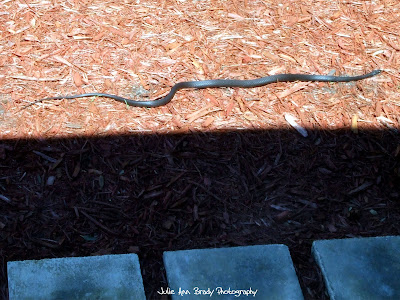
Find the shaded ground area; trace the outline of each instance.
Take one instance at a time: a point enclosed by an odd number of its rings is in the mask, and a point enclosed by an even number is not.
[[[137,253],[140,259],[147,298],[158,299],[156,291],[168,285],[162,263],[162,252],[170,250],[279,243],[289,246],[304,295],[308,299],[326,299],[321,275],[312,258],[310,248],[314,240],[365,236],[400,235],[399,217],[400,146],[398,133],[386,131],[373,131],[356,134],[342,131],[313,131],[308,138],[303,138],[293,131],[246,131],[165,135],[132,135],[91,139],[19,140],[3,141],[0,145],[0,210],[1,297],[6,298],[6,261],[16,260],[126,253]]]

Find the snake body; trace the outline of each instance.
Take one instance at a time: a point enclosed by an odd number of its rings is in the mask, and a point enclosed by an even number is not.
[[[166,96],[155,100],[145,101],[138,101],[110,94],[100,93],[88,93],[73,95],[61,96],[45,98],[35,101],[24,107],[25,108],[43,101],[50,100],[72,99],[86,97],[93,97],[93,96],[110,98],[130,106],[141,107],[156,107],[165,105],[171,101],[174,96],[179,90],[192,88],[196,89],[229,87],[250,88],[265,86],[272,83],[301,81],[304,82],[344,82],[357,81],[375,76],[381,73],[381,70],[375,70],[364,75],[354,76],[339,76],[319,75],[297,74],[280,74],[249,80],[238,80],[224,79],[210,80],[194,81],[180,82],[174,85]]]

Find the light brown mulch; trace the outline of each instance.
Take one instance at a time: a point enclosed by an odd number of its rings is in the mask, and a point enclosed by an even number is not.
[[[0,213],[1,298],[7,295],[5,263],[10,260],[132,252],[139,254],[147,297],[157,299],[156,290],[167,284],[162,264],[162,251],[184,249],[278,243],[288,244],[306,299],[326,299],[323,281],[310,252],[311,242],[317,239],[400,234],[399,221],[400,147],[399,52],[400,4],[397,0],[373,1],[113,1],[5,1],[0,3]],[[336,75],[358,75],[375,69],[385,70],[381,75],[363,81],[343,84],[315,83],[280,83],[252,89],[180,90],[169,105],[153,109],[133,108],[105,98],[49,101],[21,110],[24,105],[43,97],[97,91],[131,97],[152,99],[167,94],[173,84],[181,81],[225,78],[248,79],[279,73],[329,74],[333,69]],[[288,113],[310,134],[306,139],[293,131],[285,118]]]
[[[290,112],[305,128],[337,128],[351,126],[351,120],[358,120],[353,125],[362,128],[379,128],[398,127],[399,117],[399,5],[398,1],[380,1],[343,2],[331,1],[212,1],[72,1],[3,1],[0,11],[0,91],[2,106],[1,136],[5,138],[70,136],[144,132],[156,132],[251,128],[285,128],[289,126],[282,115]],[[35,106],[20,112],[21,107],[39,98],[86,92],[106,92],[132,97],[153,99],[166,94],[172,85],[181,81],[224,78],[248,79],[279,73],[309,73],[353,75],[365,73],[374,69],[384,69],[384,73],[378,77],[351,84],[285,83],[250,89],[181,90],[169,106],[153,109],[129,108],[110,99],[80,99],[72,101],[53,101]]]

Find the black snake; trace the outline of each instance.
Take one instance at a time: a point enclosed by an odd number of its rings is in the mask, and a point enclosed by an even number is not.
[[[381,70],[375,70],[364,75],[354,76],[340,76],[318,75],[296,74],[280,74],[249,80],[237,80],[225,79],[210,80],[194,81],[180,82],[174,85],[166,96],[155,100],[143,101],[138,101],[110,94],[100,93],[86,93],[82,94],[52,97],[40,99],[29,104],[22,109],[43,101],[50,100],[72,99],[84,97],[90,97],[94,96],[110,98],[130,106],[141,107],[156,107],[165,105],[171,101],[178,90],[192,88],[198,89],[211,88],[232,87],[247,88],[251,88],[263,86],[273,83],[284,82],[302,81],[303,82],[345,82],[356,81],[372,77],[381,73]]]

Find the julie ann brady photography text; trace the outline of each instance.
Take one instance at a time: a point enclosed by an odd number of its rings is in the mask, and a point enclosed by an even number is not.
[[[166,288],[162,287],[157,293],[161,295],[177,295],[181,296],[190,295],[207,295],[211,297],[216,296],[229,295],[233,295],[236,297],[243,297],[241,296],[247,297],[251,296],[255,297],[259,289],[252,289],[251,287],[247,289],[233,289],[229,287],[227,288],[220,287],[210,288],[203,288],[195,287],[192,289],[182,289],[180,286],[177,291],[168,287]]]

